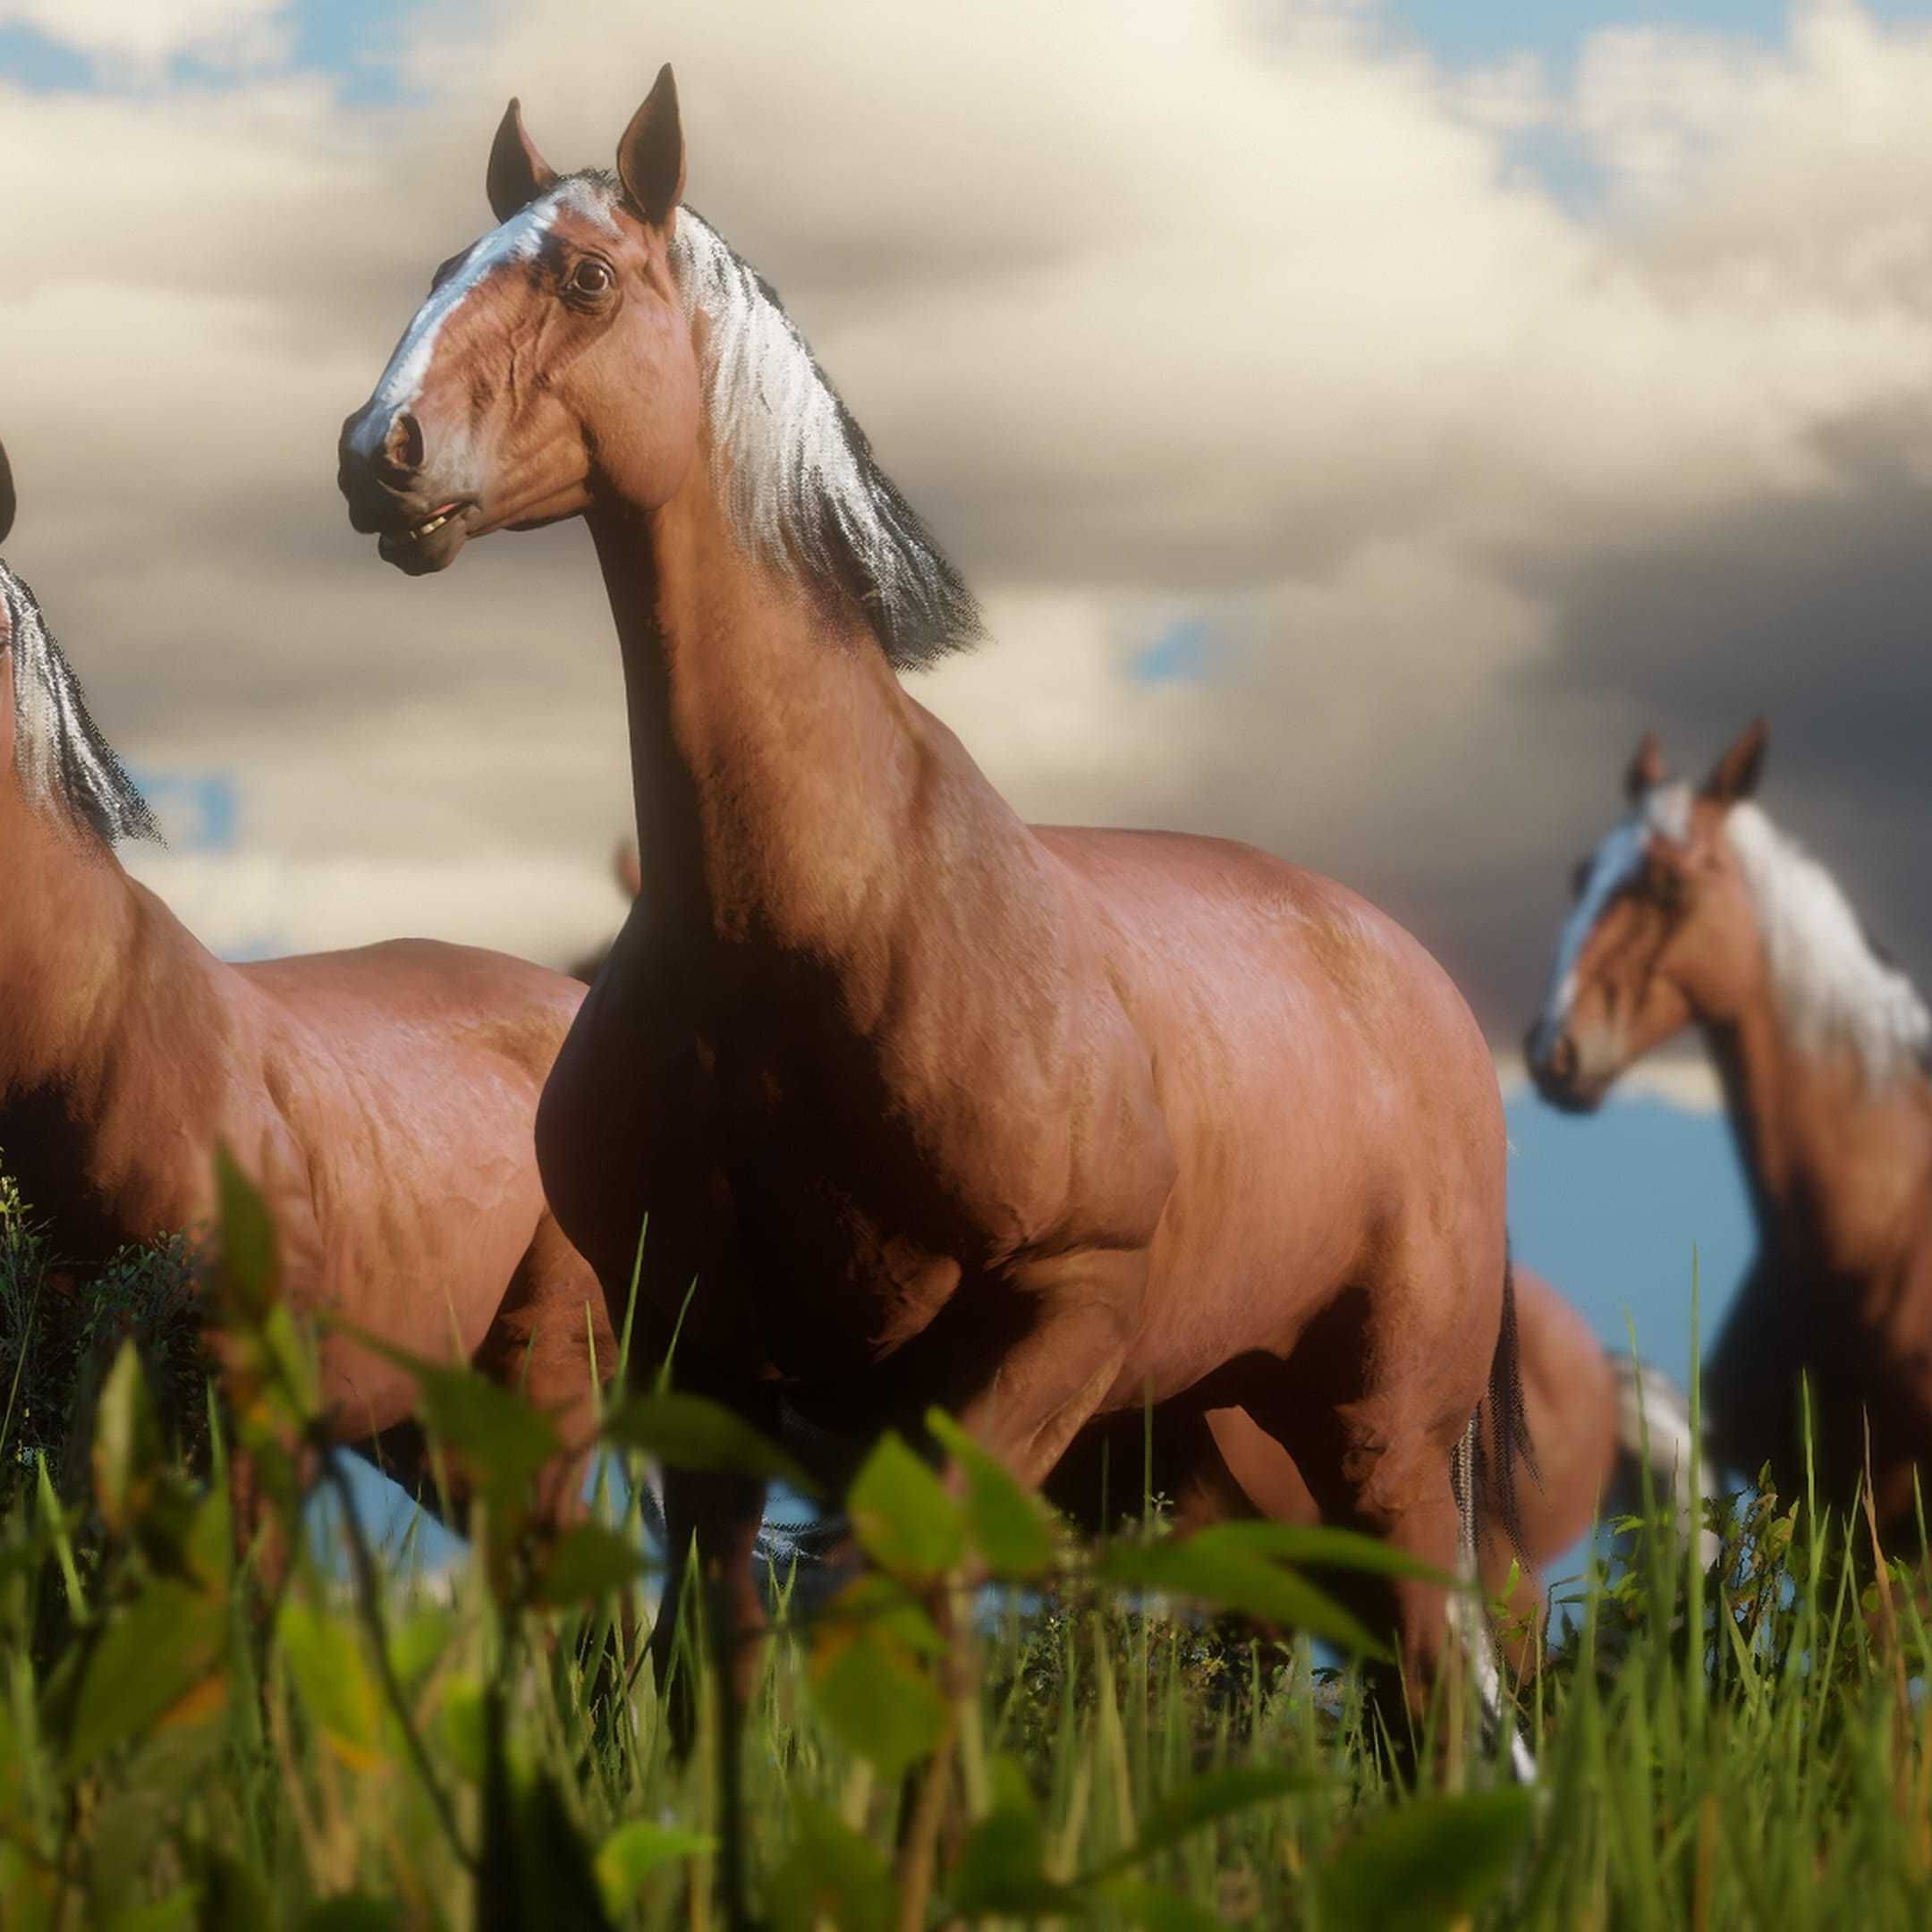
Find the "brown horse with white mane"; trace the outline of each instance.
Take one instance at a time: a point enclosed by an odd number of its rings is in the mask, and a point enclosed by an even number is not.
[[[615,1360],[603,1293],[544,1205],[532,1132],[541,1087],[582,996],[574,981],[499,954],[415,940],[233,967],[216,960],[117,860],[115,841],[156,834],[149,810],[88,714],[79,684],[29,589],[0,563],[0,861],[7,907],[0,926],[0,1156],[49,1226],[64,1260],[85,1270],[123,1245],[206,1224],[213,1208],[213,1154],[221,1142],[260,1187],[275,1216],[284,1291],[300,1309],[330,1312],[423,1356],[469,1359],[558,1412],[567,1437],[584,1438],[595,1411],[590,1335],[605,1375]],[[320,1338],[322,1388],[335,1432],[410,1483],[420,1470],[410,1376],[341,1333]],[[582,1456],[572,1452],[544,1475],[542,1503],[558,1517],[578,1509]],[[13,521],[13,487],[0,455],[0,541]]]
[[[685,152],[668,69],[620,142],[615,174],[555,175],[509,112],[487,170],[498,228],[445,266],[368,403],[344,425],[340,472],[352,521],[412,575],[445,568],[472,537],[585,515],[614,610],[626,682],[643,890],[558,1059],[538,1123],[543,1176],[556,1214],[614,1295],[628,1284],[647,1215],[641,1301],[666,1329],[691,1294],[676,1355],[680,1378],[777,1428],[785,1408],[849,1439],[944,1403],[1022,1478],[1038,1483],[1095,1421],[1183,1395],[1242,1415],[1293,1468],[1319,1513],[1453,1570],[1462,1538],[1453,1470],[1492,1375],[1506,1390],[1504,1124],[1490,1052],[1457,991],[1417,942],[1344,889],[1243,846],[1174,835],[1026,826],[897,675],[976,636],[972,599],[874,456],[767,285],[682,202]],[[665,1498],[675,1557],[691,1534],[758,1621],[746,1559],[760,1510],[754,1485],[673,1471]],[[1419,1684],[1436,1668],[1446,1623],[1441,1587],[1408,1580],[1372,1587]]]
[[[1804,1484],[1799,1378],[1809,1380],[1823,1493],[1843,1503],[1866,1465],[1868,1420],[1875,1503],[1887,1530],[1915,1538],[1914,1481],[1932,1470],[1932,1086],[1925,1065],[1932,1018],[1907,977],[1872,945],[1835,881],[1754,803],[1767,737],[1760,721],[1733,743],[1699,789],[1669,780],[1656,737],[1643,739],[1625,780],[1631,810],[1579,870],[1577,907],[1562,936],[1547,1002],[1527,1045],[1530,1065],[1545,1097],[1571,1110],[1595,1107],[1623,1069],[1690,1024],[1702,1032],[1721,1080],[1755,1208],[1762,1244],[1706,1371],[1712,1444],[1721,1459],[1751,1474],[1768,1461],[1781,1487],[1795,1495]]]

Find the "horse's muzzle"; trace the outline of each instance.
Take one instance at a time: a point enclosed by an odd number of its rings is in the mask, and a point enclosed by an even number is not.
[[[338,484],[345,499],[352,526],[361,534],[377,536],[381,556],[410,574],[426,574],[447,567],[463,546],[475,518],[477,504],[469,494],[440,486],[422,474],[423,435],[415,417],[401,410],[378,427],[370,420],[371,409],[365,409],[345,421],[339,446]]]
[[[1526,1034],[1523,1050],[1526,1067],[1540,1097],[1562,1112],[1580,1114],[1593,1112],[1600,1106],[1611,1082],[1588,1076],[1577,1039],[1566,1027],[1551,1030],[1539,1021]]]

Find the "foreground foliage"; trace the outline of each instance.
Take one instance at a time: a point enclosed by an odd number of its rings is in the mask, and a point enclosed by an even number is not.
[[[1388,1560],[1348,1540],[1252,1525],[1176,1544],[1157,1515],[1096,1552],[1072,1547],[1041,1508],[936,1414],[929,1426],[953,1481],[897,1437],[882,1444],[843,1502],[872,1569],[807,1614],[784,1576],[773,1580],[781,1628],[750,1709],[734,1712],[703,1593],[682,1605],[680,1671],[699,1690],[695,1748],[681,1760],[640,1650],[651,1597],[631,1487],[657,1458],[802,1479],[776,1448],[668,1385],[616,1404],[602,1425],[610,1469],[593,1521],[546,1544],[524,1511],[525,1486],[553,1445],[551,1422],[465,1370],[419,1364],[424,1418],[478,1502],[469,1555],[447,1577],[408,1580],[402,1552],[371,1548],[340,1486],[341,1547],[320,1551],[300,1531],[318,1423],[304,1338],[278,1298],[259,1203],[231,1175],[218,1278],[229,1422],[206,1482],[166,1431],[136,1324],[118,1340],[64,1500],[50,1443],[11,1436],[4,1453],[23,1472],[0,1521],[0,1922],[10,1928],[294,1926],[909,1928],[983,1923],[1194,1927],[1920,1925],[1932,1875],[1932,1712],[1917,1695],[1928,1657],[1917,1564],[1877,1565],[1864,1525],[1764,1496],[1714,1514],[1725,1551],[1708,1578],[1688,1565],[1668,1518],[1636,1526],[1637,1560],[1578,1592],[1549,1666],[1518,1690],[1544,1776],[1534,1792],[1512,1788],[1460,1682],[1447,1685],[1421,1741],[1395,1750],[1363,1698],[1359,1667],[1322,1668],[1308,1635],[1287,1646],[1249,1641],[1187,1606],[1291,1620],[1347,1651],[1366,1642],[1321,1586],[1338,1568]],[[237,1559],[222,1464],[236,1452],[254,1458],[287,1566],[272,1589],[258,1559]],[[1388,1769],[1400,1757],[1423,1767],[1411,1790]]]

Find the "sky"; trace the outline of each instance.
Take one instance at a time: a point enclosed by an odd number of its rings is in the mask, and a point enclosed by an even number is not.
[[[615,649],[580,526],[472,545],[446,577],[405,581],[350,530],[333,482],[338,424],[366,396],[436,266],[485,228],[484,159],[509,95],[559,166],[602,163],[662,60],[678,68],[693,203],[775,283],[881,454],[983,597],[989,642],[919,682],[1004,792],[1034,818],[1180,826],[1245,838],[1351,883],[1407,922],[1453,971],[1508,1063],[1541,989],[1573,863],[1618,813],[1620,770],[1646,727],[1693,774],[1759,711],[1773,727],[1764,804],[1824,857],[1908,970],[1932,970],[1932,897],[1919,888],[1932,674],[1932,4],[1560,0],[1534,9],[1434,0],[987,0],[970,8],[857,0],[383,5],[372,0],[0,0],[0,423],[21,496],[7,561],[35,587],[109,734],[157,795],[173,844],[129,861],[231,957],[427,932],[565,962],[621,916],[609,852],[630,812]],[[1594,1123],[1512,1100],[1519,1244],[1617,1337],[1626,1288],[1661,1356],[1682,1359],[1690,1244],[1699,1242],[1713,1311],[1749,1244],[1727,1140],[1693,1052]]]

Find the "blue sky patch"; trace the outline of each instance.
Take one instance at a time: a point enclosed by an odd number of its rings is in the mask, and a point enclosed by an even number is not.
[[[1205,619],[1183,619],[1170,625],[1131,659],[1130,673],[1136,682],[1145,683],[1196,682],[1206,675],[1212,646],[1212,632]]]
[[[1736,35],[1769,46],[1783,45],[1789,37],[1790,8],[1768,0],[1630,0],[1606,4],[1604,0],[1542,0],[1533,8],[1484,0],[1385,0],[1385,19],[1452,65],[1485,65],[1524,51],[1541,55],[1559,80],[1567,72],[1584,40],[1593,32],[1609,26],[1652,27]],[[1881,21],[1932,20],[1932,0],[1868,0],[1867,10]]]

